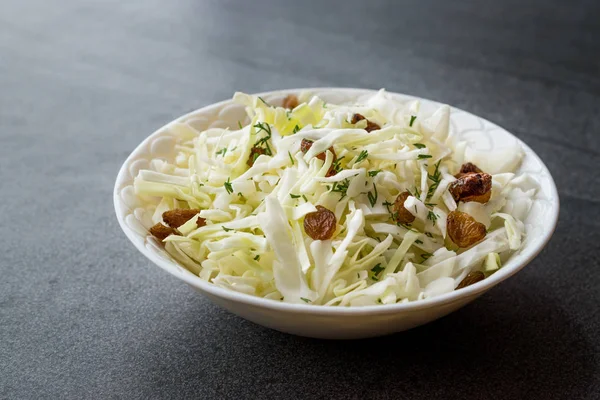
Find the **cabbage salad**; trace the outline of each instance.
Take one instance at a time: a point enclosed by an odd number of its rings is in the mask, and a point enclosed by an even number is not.
[[[536,182],[527,174],[515,175],[523,154],[520,144],[493,154],[477,152],[449,131],[450,108],[444,105],[428,116],[421,113],[419,101],[399,102],[382,90],[361,104],[332,104],[308,93],[287,96],[281,105],[270,104],[260,97],[236,92],[233,100],[246,108],[250,123],[237,129],[210,128],[200,133],[183,121],[168,126],[178,139],[174,161],[153,160],[150,169],[140,171],[134,182],[136,193],[150,205],[153,226],[147,228],[175,260],[199,277],[222,288],[289,303],[335,306],[363,306],[420,300],[447,293],[477,282],[496,272],[509,255],[520,247],[524,238],[524,221],[536,192]]]

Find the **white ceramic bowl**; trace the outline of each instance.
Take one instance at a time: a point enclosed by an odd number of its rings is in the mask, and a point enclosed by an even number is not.
[[[360,307],[332,307],[298,304],[290,304],[256,297],[218,287],[199,278],[175,262],[148,233],[147,229],[151,224],[148,214],[135,194],[132,186],[134,178],[140,169],[148,168],[150,160],[157,158],[168,159],[174,157],[174,139],[167,124],[148,137],[134,150],[121,167],[114,188],[114,202],[117,218],[126,235],[140,252],[155,264],[177,278],[188,284],[220,306],[242,317],[261,325],[284,332],[310,337],[334,339],[346,339],[372,337],[406,330],[426,323],[446,315],[462,307],[524,267],[538,254],[549,240],[555,228],[559,210],[559,200],[554,182],[548,170],[540,159],[528,146],[521,142],[526,154],[519,172],[527,172],[537,179],[541,187],[530,213],[525,221],[527,237],[521,250],[513,255],[500,270],[485,280],[460,290],[429,299],[409,303]],[[452,107],[451,120],[451,129],[478,149],[492,152],[518,139],[505,130],[486,120]],[[200,131],[210,127],[236,127],[239,121],[247,121],[243,107],[228,100],[205,107],[179,118],[178,122],[186,122]],[[358,102],[376,92],[370,90],[333,88],[312,88],[308,89],[294,89],[270,92],[259,94],[268,102],[279,104],[286,94],[307,90],[331,103]],[[422,99],[421,107],[426,111],[438,107],[439,103]],[[390,93],[398,99],[406,101],[413,100],[412,96]]]

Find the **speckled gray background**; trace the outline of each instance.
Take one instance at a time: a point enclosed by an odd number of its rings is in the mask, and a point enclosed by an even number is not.
[[[0,10],[0,398],[131,399],[165,398],[266,399],[422,399],[455,398],[600,399],[600,251],[599,212],[600,180],[597,170],[600,159],[600,2],[592,0],[573,3],[562,1],[383,1],[307,2],[186,0],[84,1],[4,0]],[[501,124],[527,142],[546,162],[556,180],[561,198],[561,217],[552,243],[530,266],[471,305],[435,323],[394,336],[356,342],[331,342],[293,337],[256,326],[219,309],[142,258],[122,234],[113,215],[112,186],[119,167],[131,150],[155,128],[190,110],[230,97],[236,89],[249,92],[304,86],[384,87],[453,104]]]

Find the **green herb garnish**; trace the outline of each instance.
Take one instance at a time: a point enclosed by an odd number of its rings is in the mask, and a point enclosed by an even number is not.
[[[263,102],[263,103],[269,107],[272,107],[272,105],[271,105],[267,102],[260,96],[257,97]]]
[[[332,192],[336,192],[341,193],[341,195],[340,200],[344,198],[346,195],[350,182],[348,178],[347,178],[340,182],[334,182],[334,183],[331,189]]]
[[[372,274],[372,279],[377,281],[378,279],[377,275],[382,272],[385,268],[381,266],[381,263],[376,264],[371,270]]]
[[[397,212],[393,212],[390,208],[393,204],[387,201],[387,200],[382,203],[385,207],[386,206],[388,213],[389,213],[392,220],[397,220],[398,214]]]
[[[429,187],[426,198],[427,199],[431,198],[431,197],[435,192],[439,185],[441,181],[441,171],[440,173],[439,168],[441,161],[440,159],[435,165],[435,168],[433,174],[428,174],[428,179],[429,179],[433,182],[431,186],[429,186]]]
[[[373,193],[369,191],[367,194],[368,199],[372,208],[376,204],[378,196],[377,189],[375,183],[373,183],[374,193]]]
[[[337,173],[341,171],[342,169],[341,164],[340,166],[341,160],[346,156],[343,156],[338,159],[334,160],[334,161],[332,165],[333,170]]]
[[[259,122],[253,126],[259,130],[255,133],[258,134],[261,130],[267,133],[267,135],[257,140],[253,147],[253,148],[257,149],[261,149],[261,151],[255,152],[256,157],[258,157],[257,153],[264,153],[265,155],[272,156],[272,151],[268,142],[271,137],[272,132],[269,124]]]
[[[233,189],[232,184],[230,181],[230,180],[229,176],[227,180],[224,184],[224,186],[228,194],[229,194],[233,193]]]
[[[421,143],[415,143],[413,144],[416,148],[421,149],[426,147],[427,146]]]
[[[428,220],[430,220],[435,224],[438,218],[438,217],[434,212],[430,211],[429,210],[427,217]]]
[[[310,303],[311,301],[311,300],[306,298],[300,297],[301,300],[307,303]]]
[[[293,166],[295,164],[294,160],[290,152],[288,150],[288,153],[290,160]]]
[[[293,194],[290,193],[290,197],[293,199],[296,199],[301,197],[301,195],[297,195]]]
[[[259,261],[260,259],[260,255],[256,255],[253,259],[256,261]]]
[[[379,172],[380,174],[381,170],[372,170],[374,171],[369,171],[368,174],[370,177],[375,177]]]
[[[432,155],[423,154],[419,154],[418,157],[418,159],[427,159],[432,158]]]
[[[417,116],[412,115],[410,119],[409,126],[412,127],[415,120],[416,120]]]
[[[226,154],[227,150],[227,148],[222,148],[222,149],[216,152],[215,154],[218,155],[222,155],[224,156]]]
[[[417,187],[415,185],[414,191],[414,193],[413,197],[418,198],[420,198],[421,194],[421,193]],[[410,191],[409,192],[410,194]]]
[[[233,230],[235,229],[224,227],[226,226],[222,226],[222,229],[226,232],[228,232]]]
[[[368,151],[364,150],[362,150],[355,162],[356,163],[358,163],[367,158],[368,154]]]

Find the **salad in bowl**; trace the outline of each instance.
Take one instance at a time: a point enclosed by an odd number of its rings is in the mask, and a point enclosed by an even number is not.
[[[492,153],[475,150],[451,130],[451,108],[443,104],[425,113],[420,100],[401,101],[382,90],[358,101],[333,104],[307,91],[287,95],[276,103],[260,97],[236,92],[233,101],[244,107],[247,114],[235,127],[213,127],[198,129],[181,119],[167,126],[175,140],[172,159],[155,158],[137,172],[132,186],[146,217],[139,219],[151,238],[186,270],[217,287],[279,302],[337,307],[373,306],[422,301],[457,291],[485,280],[502,269],[505,261],[522,248],[526,235],[525,222],[540,186],[534,176],[518,171],[525,152],[519,141]]]

